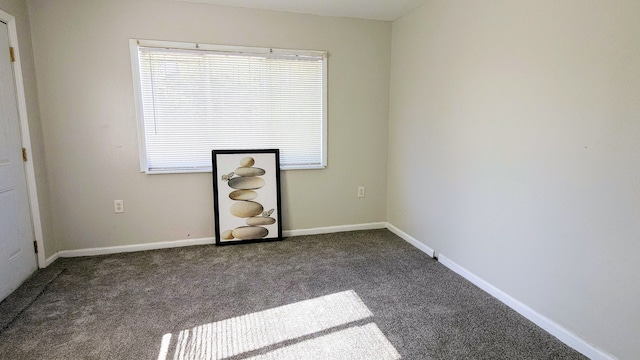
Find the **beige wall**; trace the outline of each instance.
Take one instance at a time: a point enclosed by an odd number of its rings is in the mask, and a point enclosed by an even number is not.
[[[640,1],[587,1],[575,0],[511,1],[434,0],[393,23],[388,182],[388,221],[536,311],[620,359],[637,359],[640,349],[637,339],[640,329],[640,273],[639,268],[640,240]]]
[[[43,142],[43,136],[38,103],[38,98],[35,75],[29,19],[26,2],[22,0],[0,0],[0,9],[15,17],[18,39],[18,44],[26,103],[32,154],[29,159],[33,162],[35,174],[40,221],[42,228],[45,256],[51,256],[59,249],[53,234],[53,227],[49,201],[49,188],[45,163],[45,156]]]
[[[391,23],[387,22],[313,16],[157,0],[28,0],[48,167],[55,234],[61,249],[67,250],[208,237],[214,236],[211,174],[146,175],[139,172],[134,100],[128,39],[133,38],[285,48],[325,50],[329,51],[329,125],[328,168],[323,170],[289,171],[282,172],[283,210],[283,228],[287,230],[385,221],[388,98],[390,67]],[[113,214],[113,199],[124,199],[126,214]],[[358,184],[367,186],[367,198],[358,200],[356,193]]]
[[[48,257],[57,251],[213,236],[211,174],[147,175],[139,173],[135,117],[128,40],[134,38],[325,50],[329,50],[329,166],[326,170],[288,171],[282,173],[284,229],[294,229],[388,221],[570,331],[623,360],[640,353],[635,339],[640,321],[638,266],[640,223],[640,141],[640,72],[640,5],[633,1],[439,1],[433,1],[392,24],[384,22],[313,16],[154,0],[120,1],[90,0],[28,0],[43,130],[40,134],[35,82],[24,3],[0,0],[1,9],[17,16],[32,129],[42,209],[52,209],[53,219],[43,214],[47,229],[55,228],[55,238],[46,239]],[[113,215],[113,199],[125,199],[126,214]],[[367,185],[367,198],[356,199],[356,186]],[[44,169],[44,138],[49,184]]]

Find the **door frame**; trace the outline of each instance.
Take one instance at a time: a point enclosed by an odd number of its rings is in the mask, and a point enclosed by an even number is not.
[[[29,160],[23,163],[25,168],[25,173],[33,233],[38,249],[37,257],[38,267],[43,268],[47,266],[46,262],[42,225],[38,200],[35,172],[29,127],[25,92],[21,66],[20,50],[19,49],[16,22],[15,17],[8,13],[0,9],[0,21],[7,23],[9,38],[9,44],[14,50],[15,63],[13,61],[13,71],[17,102],[18,114],[21,136],[22,147],[25,148],[29,156]]]

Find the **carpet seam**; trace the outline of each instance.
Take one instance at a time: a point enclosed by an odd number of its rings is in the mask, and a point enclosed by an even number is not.
[[[66,268],[61,270],[58,274],[45,284],[38,294],[23,308],[10,320],[6,324],[0,328],[0,335],[2,335],[7,329],[11,327],[22,314],[38,300],[38,298],[46,292],[51,284],[63,274],[67,270]]]

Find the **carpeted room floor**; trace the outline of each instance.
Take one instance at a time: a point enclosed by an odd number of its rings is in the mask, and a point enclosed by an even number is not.
[[[581,359],[585,358],[509,308],[387,230],[370,230],[289,238],[284,241],[221,247],[201,246],[91,257],[59,259],[47,268],[39,271],[0,305],[0,359],[364,359]]]

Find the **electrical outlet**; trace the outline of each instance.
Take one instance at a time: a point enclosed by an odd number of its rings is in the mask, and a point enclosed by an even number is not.
[[[360,198],[364,198],[365,196],[365,187],[363,186],[359,186],[358,189],[357,197]]]
[[[124,207],[124,201],[122,200],[114,200],[114,212],[117,213],[123,213],[125,212]]]

